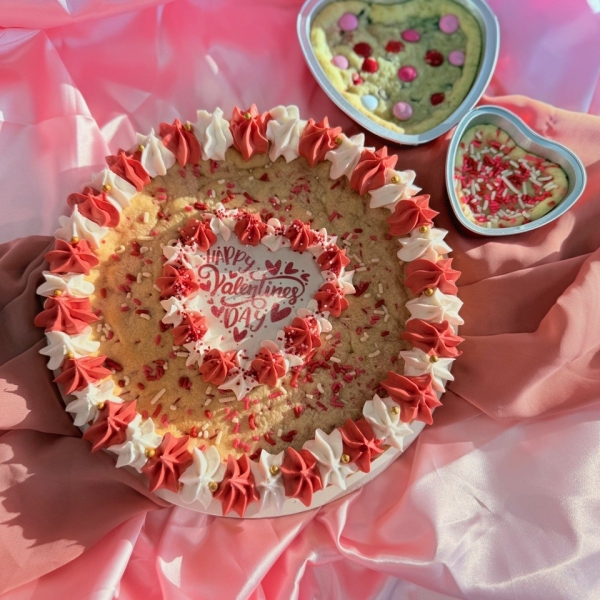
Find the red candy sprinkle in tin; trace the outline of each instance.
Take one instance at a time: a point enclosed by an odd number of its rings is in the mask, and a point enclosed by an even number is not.
[[[439,51],[433,50],[428,50],[425,55],[425,62],[431,66],[436,67],[442,65],[444,61],[444,57]]]
[[[436,93],[431,95],[430,100],[431,104],[435,106],[441,104],[445,99],[445,94],[443,93]]]
[[[378,68],[378,64],[375,58],[366,58],[363,62],[362,66],[362,70],[366,72],[373,73],[377,72]]]
[[[353,49],[356,54],[365,58],[371,57],[372,52],[372,48],[368,43],[364,42],[360,42],[355,45]]]
[[[404,49],[404,45],[401,41],[395,40],[391,40],[386,44],[385,48],[386,52],[393,53],[397,53],[403,50]]]

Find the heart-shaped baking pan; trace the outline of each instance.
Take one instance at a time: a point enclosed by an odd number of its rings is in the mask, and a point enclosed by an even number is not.
[[[416,134],[399,133],[380,124],[352,105],[333,84],[322,68],[312,46],[310,33],[314,19],[322,9],[336,0],[307,0],[300,11],[297,21],[297,32],[302,50],[311,72],[321,87],[336,105],[362,127],[382,138],[404,145],[417,145],[426,143],[446,133],[460,121],[477,103],[490,81],[497,61],[500,40],[499,25],[496,17],[484,0],[453,0],[471,13],[479,25],[482,41],[482,51],[477,74],[469,91],[457,108],[443,121],[425,132]],[[384,4],[400,4],[391,1]]]
[[[586,171],[580,159],[570,150],[561,144],[547,139],[537,134],[512,112],[496,106],[482,106],[472,111],[462,119],[453,133],[446,159],[446,185],[451,205],[458,220],[469,231],[476,234],[495,237],[519,234],[539,228],[557,219],[573,206],[582,194],[586,184]],[[567,193],[559,204],[542,217],[521,225],[499,228],[489,228],[477,225],[468,218],[463,211],[457,190],[458,181],[455,177],[455,161],[461,140],[467,130],[476,125],[492,125],[504,131],[525,151],[551,161],[563,169],[568,179]]]

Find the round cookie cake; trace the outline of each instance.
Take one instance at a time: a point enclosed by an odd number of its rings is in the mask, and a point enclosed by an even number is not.
[[[139,135],[134,148],[107,157],[108,168],[92,177],[90,184],[67,198],[73,214],[61,218],[54,248],[45,256],[50,266],[37,293],[47,298],[35,324],[45,328],[48,344],[44,350],[74,419],[95,451],[103,449],[116,455],[116,467],[130,466],[146,476],[151,490],[171,490],[183,503],[220,503],[223,513],[244,516],[247,506],[281,509],[286,501],[314,505],[314,494],[330,485],[345,489],[347,476],[368,471],[387,448],[402,450],[415,420],[430,424],[457,351],[460,302],[444,230],[433,227],[434,212],[414,184],[415,172],[395,170],[397,155],[387,156],[387,148],[365,148],[363,134],[349,138],[326,121],[300,120],[297,107],[277,107],[261,115],[254,106],[244,112],[236,108],[229,122],[220,111],[199,111],[195,123],[163,123],[148,135]]]

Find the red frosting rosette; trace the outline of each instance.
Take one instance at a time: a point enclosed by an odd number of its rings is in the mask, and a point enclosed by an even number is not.
[[[290,240],[292,250],[301,253],[314,244],[316,239],[316,234],[311,228],[310,224],[305,223],[298,219],[295,219],[291,225],[287,229],[285,233],[285,237]]]
[[[162,139],[163,145],[174,154],[178,162],[182,167],[189,163],[194,164],[200,163],[201,155],[201,148],[199,143],[193,132],[192,126],[188,124],[183,125],[178,118],[171,125],[165,122],[161,123],[159,127],[159,134]]]
[[[229,372],[237,366],[237,355],[236,351],[226,352],[216,349],[212,349],[204,355],[203,362],[199,370],[204,382],[214,384],[218,386],[224,382]]]
[[[98,418],[85,432],[82,438],[92,442],[92,452],[115,445],[125,443],[127,426],[136,417],[136,400],[133,401],[122,403],[107,401],[99,414]]]
[[[118,209],[109,201],[105,193],[88,186],[87,185],[81,193],[73,193],[68,196],[67,201],[70,207],[77,206],[80,213],[85,217],[103,227],[115,227],[119,224],[120,216]]]
[[[295,317],[290,326],[284,327],[284,331],[286,346],[295,354],[301,356],[307,356],[315,349],[322,345],[317,329],[317,324],[314,317],[310,320],[306,318]]]
[[[394,212],[387,220],[390,225],[390,234],[396,236],[401,236],[410,234],[416,228],[422,226],[432,226],[434,217],[440,213],[429,208],[429,195],[422,195],[398,202],[395,207]]]
[[[344,425],[339,428],[343,442],[343,452],[349,456],[351,463],[355,463],[360,470],[367,473],[370,472],[370,464],[372,460],[383,452],[381,448],[381,440],[376,439],[374,431],[370,424],[364,419],[357,420],[347,419]]]
[[[406,324],[406,330],[402,333],[401,337],[409,342],[415,347],[427,353],[432,353],[439,357],[454,358],[462,353],[456,348],[464,339],[454,334],[454,332],[448,321],[443,321],[440,323],[432,323],[419,319],[410,319]]]
[[[103,366],[106,356],[85,356],[80,358],[66,358],[61,367],[62,371],[60,375],[55,378],[54,382],[63,385],[64,393],[69,394],[75,391],[79,391],[90,385],[111,375],[111,372]]]
[[[187,468],[193,461],[192,455],[188,448],[190,436],[175,437],[168,431],[163,438],[162,442],[155,450],[141,470],[149,478],[149,488],[151,492],[161,488],[167,489],[177,494],[179,487],[179,478]]]
[[[371,190],[382,187],[386,182],[386,171],[395,166],[398,158],[397,155],[387,156],[387,148],[385,146],[374,152],[371,150],[366,149],[362,151],[360,159],[353,171],[350,180],[350,187],[362,195]]]
[[[203,338],[208,330],[206,319],[200,312],[188,312],[183,315],[181,324],[173,328],[174,344],[181,347],[183,344],[197,341]]]
[[[451,268],[452,259],[440,259],[436,262],[424,259],[416,259],[405,266],[405,284],[416,295],[420,294],[429,289],[430,290],[437,288],[442,292],[446,294],[456,294],[458,289],[454,282],[459,278],[460,272]]]
[[[256,105],[254,103],[247,111],[243,112],[237,107],[235,107],[230,122],[230,130],[232,134],[234,147],[242,154],[243,158],[247,161],[255,154],[264,154],[268,152],[269,144],[266,134],[267,124],[272,118],[268,112],[259,115]]]
[[[285,375],[286,370],[283,356],[280,353],[272,352],[269,349],[262,347],[250,365],[256,373],[256,378],[259,383],[268,385],[272,387],[275,386],[278,380]]]
[[[105,158],[110,170],[130,183],[135,187],[138,192],[142,190],[145,185],[149,184],[151,180],[149,175],[145,170],[140,162],[131,154],[120,148],[116,155],[110,155]]]
[[[99,260],[92,250],[89,244],[86,240],[79,240],[69,243],[60,239],[56,239],[53,249],[45,254],[45,258],[48,262],[52,273],[75,273],[88,275],[91,269],[99,264]]]
[[[313,167],[319,162],[324,160],[326,154],[337,146],[336,141],[340,135],[341,131],[341,127],[331,128],[327,116],[320,123],[316,123],[311,117],[308,122],[303,132],[299,142],[299,154],[305,158],[310,166]]]
[[[213,245],[217,242],[217,237],[210,227],[210,223],[203,220],[193,218],[188,220],[185,226],[179,231],[184,244],[189,245],[195,243],[200,251],[205,252]]]
[[[46,332],[51,331],[60,331],[70,335],[75,335],[80,333],[90,324],[98,320],[98,318],[92,311],[89,298],[76,298],[63,295],[48,297],[44,305],[44,310],[35,317],[34,324],[38,327],[43,327]]]
[[[323,485],[316,458],[307,450],[303,449],[298,452],[289,446],[285,452],[285,456],[282,464],[280,468],[286,496],[292,498],[298,498],[307,508],[311,504],[313,494],[317,491],[323,489]]]
[[[321,287],[314,297],[318,304],[319,310],[323,312],[327,311],[331,313],[332,316],[339,317],[342,311],[346,310],[348,308],[349,304],[345,297],[345,292],[337,283],[327,282],[321,286]]]
[[[259,215],[244,211],[243,216],[235,225],[235,232],[241,242],[245,245],[257,246],[260,242],[262,238],[266,235],[267,227]]]
[[[189,269],[183,267],[177,268],[171,265],[164,265],[161,277],[157,278],[156,284],[161,290],[161,298],[167,298],[171,296],[181,297],[185,297],[198,290],[199,286],[196,277],[195,272]]]
[[[317,262],[321,269],[325,271],[328,270],[333,272],[336,276],[340,275],[342,269],[350,263],[350,259],[346,255],[346,249],[342,250],[336,246],[327,248],[317,259]]]
[[[223,480],[219,483],[217,491],[212,495],[222,503],[223,516],[226,515],[233,510],[242,518],[249,503],[261,499],[256,489],[253,475],[250,466],[249,458],[245,453],[237,460],[230,454],[228,457],[226,471]]]
[[[413,420],[423,421],[427,424],[432,425],[432,410],[441,405],[432,387],[432,376],[428,374],[408,377],[389,371],[386,380],[382,381],[381,385],[388,393],[391,399],[399,405],[401,410],[400,417],[403,422],[409,422]]]

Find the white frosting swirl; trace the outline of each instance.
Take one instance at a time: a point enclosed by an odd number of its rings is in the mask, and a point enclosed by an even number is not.
[[[365,403],[363,407],[363,415],[366,421],[370,423],[378,439],[383,439],[383,444],[391,446],[401,451],[404,451],[404,439],[413,433],[409,425],[400,420],[400,412],[396,413],[391,412],[393,408],[398,408],[398,406],[391,398],[387,397],[382,399],[378,395],[374,395],[373,400]]]
[[[197,296],[191,297],[181,300],[174,296],[172,296],[167,299],[160,301],[161,305],[166,312],[165,316],[162,318],[162,322],[168,325],[179,326],[183,319],[183,313],[191,311],[199,311],[198,299]]]
[[[285,228],[278,219],[274,218],[268,219],[267,226],[266,235],[261,239],[261,243],[267,247],[274,253],[283,247],[288,247],[292,245],[289,239],[283,235]]]
[[[93,284],[84,279],[84,274],[67,274],[61,275],[55,274],[49,271],[43,271],[43,275],[46,281],[36,289],[36,293],[46,297],[54,295],[55,291],[60,290],[62,293],[72,297],[88,297],[93,293],[95,288]]]
[[[205,262],[202,255],[195,251],[195,245],[190,246],[184,245],[179,241],[175,245],[171,246],[168,245],[163,248],[163,256],[167,259],[164,264],[167,265],[182,265],[189,269],[193,269]]]
[[[64,216],[59,217],[60,228],[56,230],[54,234],[56,238],[64,240],[68,242],[75,237],[85,240],[89,243],[92,248],[98,248],[100,244],[100,240],[106,236],[110,229],[101,226],[81,215],[76,204],[70,217]]]
[[[246,370],[245,365],[241,365],[240,368],[236,368],[231,371],[228,378],[219,386],[218,390],[230,390],[235,394],[238,400],[242,400],[248,393],[251,390],[259,385],[258,381],[245,373]]]
[[[168,169],[174,165],[176,160],[175,156],[169,149],[165,147],[161,139],[155,135],[154,129],[151,129],[150,135],[145,136],[137,132],[137,146],[143,145],[143,149],[141,153],[140,162],[145,170],[152,178],[165,175]]]
[[[203,160],[224,160],[227,149],[233,145],[233,138],[230,129],[229,122],[223,118],[223,112],[218,106],[212,114],[204,110],[197,110],[197,120],[193,127],[196,136],[200,143],[201,147]]]
[[[402,247],[397,254],[398,258],[406,263],[420,258],[436,262],[439,255],[443,255],[451,251],[451,248],[443,241],[448,232],[443,229],[428,227],[425,232],[421,232],[419,228],[414,229],[409,236],[397,238]]]
[[[415,172],[411,170],[401,171],[390,170],[386,171],[386,185],[368,192],[371,195],[370,208],[386,207],[393,212],[397,203],[402,200],[409,199],[421,190],[412,184],[416,176]],[[398,182],[392,184],[392,177],[398,177]]]
[[[314,455],[317,460],[324,488],[330,483],[336,485],[342,489],[346,489],[346,477],[357,470],[356,464],[345,464],[341,462],[341,457],[343,453],[343,443],[340,431],[335,428],[330,435],[325,434],[323,430],[317,429],[315,433],[315,438],[304,443],[303,447]]]
[[[156,449],[162,441],[162,436],[156,434],[153,419],[147,419],[142,422],[142,418],[140,414],[136,414],[134,418],[128,425],[126,431],[126,441],[121,444],[110,446],[108,450],[118,455],[116,467],[131,466],[140,472],[147,461],[146,451],[150,449]]]
[[[232,215],[236,214],[236,210],[227,210],[222,203],[218,203],[214,210],[214,214],[208,214],[207,216],[211,217],[210,225],[211,229],[215,235],[221,235],[225,241],[229,240],[231,233],[235,228],[236,221],[234,220]]]
[[[404,368],[404,374],[408,376],[417,376],[427,374],[431,374],[433,379],[432,384],[433,388],[441,392],[445,391],[445,380],[455,380],[447,367],[455,360],[452,358],[447,358],[437,357],[436,361],[432,362],[429,355],[417,348],[410,351],[401,351],[400,354],[405,363]]]
[[[210,446],[207,450],[202,451],[195,447],[192,452],[193,458],[193,462],[180,477],[179,480],[183,485],[181,492],[181,498],[183,502],[190,504],[198,500],[206,510],[212,500],[212,493],[209,488],[211,482],[219,482],[223,479],[226,468],[221,461],[219,453],[214,446]]]
[[[46,336],[48,345],[39,351],[41,354],[49,357],[48,368],[52,370],[59,368],[63,362],[67,353],[72,353],[75,358],[80,358],[91,354],[97,351],[100,345],[99,341],[94,341],[90,339],[91,327],[86,327],[81,334],[70,336],[65,333],[58,331],[50,331],[46,332]]]
[[[250,464],[254,478],[256,487],[260,495],[261,504],[260,509],[266,509],[273,506],[279,513],[283,506],[285,499],[285,491],[280,469],[274,475],[271,471],[271,467],[275,466],[279,469],[281,467],[284,457],[284,452],[274,455],[262,450],[258,463],[251,461]]]
[[[130,205],[131,198],[137,194],[136,188],[126,180],[117,175],[109,169],[105,169],[97,173],[92,175],[92,181],[90,185],[94,188],[100,191],[104,191],[109,199],[117,206],[124,208]],[[105,185],[109,188],[107,191],[103,190]]]
[[[95,420],[98,414],[98,405],[109,401],[117,403],[122,403],[121,399],[114,395],[114,382],[109,378],[93,385],[86,386],[83,390],[75,391],[72,393],[77,399],[68,403],[66,407],[67,412],[73,413],[74,424],[79,427],[91,421]]]
[[[287,163],[299,156],[299,146],[300,138],[307,122],[299,119],[299,109],[292,105],[287,107],[281,106],[277,106],[269,112],[273,118],[267,123],[266,137],[271,143],[269,151],[269,158],[274,162],[279,156],[283,156]]]
[[[463,303],[457,296],[444,294],[435,288],[433,295],[429,296],[422,295],[406,303],[406,308],[410,311],[411,316],[408,320],[416,318],[435,323],[439,323],[445,320],[449,322],[452,326],[462,325],[464,322],[458,313]]]
[[[325,159],[332,163],[330,174],[330,179],[337,179],[344,175],[349,179],[354,169],[358,163],[364,147],[365,136],[361,133],[348,138],[345,134],[340,134],[341,143],[335,149],[328,151],[325,155]]]

